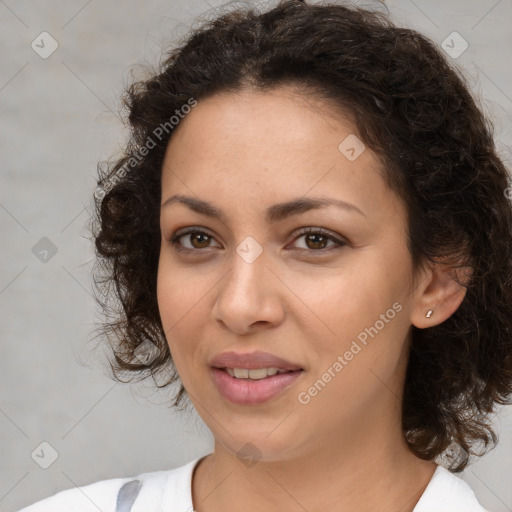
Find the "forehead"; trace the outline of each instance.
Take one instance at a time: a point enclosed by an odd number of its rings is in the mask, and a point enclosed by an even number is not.
[[[266,92],[249,90],[215,95],[199,101],[196,107],[183,119],[175,130],[168,145],[162,169],[162,196],[180,193],[212,198],[220,194],[226,199],[230,193],[238,196],[238,204],[242,206],[245,200],[280,202],[286,197],[298,197],[307,195],[335,196],[339,199],[361,204],[370,199],[377,205],[385,201],[390,192],[382,179],[380,161],[361,141],[351,120],[343,116],[328,103],[315,97],[302,95],[289,86]],[[355,159],[350,159],[342,152],[346,140],[359,152]]]
[[[332,149],[331,140],[324,138],[328,132],[337,138],[344,133],[348,135],[357,132],[348,113],[340,113],[341,109],[326,101],[290,86],[285,86],[263,92],[250,89],[213,95],[199,101],[197,106],[180,122],[170,141],[168,149],[172,152],[178,144],[204,148],[204,151],[222,146],[234,151],[241,148],[267,154],[279,154],[285,149],[293,148],[296,153],[311,152],[313,143],[320,153],[324,149]],[[190,155],[197,159],[202,153]],[[222,155],[216,151],[216,155],[219,159]]]

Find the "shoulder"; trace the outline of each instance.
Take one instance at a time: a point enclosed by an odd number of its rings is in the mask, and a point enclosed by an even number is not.
[[[95,512],[99,510],[106,512],[148,512],[164,510],[163,503],[171,503],[173,507],[179,507],[180,511],[187,512],[188,506],[192,512],[191,490],[192,472],[200,457],[184,465],[174,469],[144,473],[132,477],[116,478],[98,481],[87,485],[64,490],[19,510],[18,512]]]
[[[458,512],[462,510],[466,512],[489,512],[481,506],[470,486],[463,480],[442,466],[438,465],[428,485],[413,511],[414,512]]]

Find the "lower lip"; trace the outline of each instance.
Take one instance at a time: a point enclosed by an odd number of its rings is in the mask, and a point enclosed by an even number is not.
[[[212,374],[218,389],[222,396],[233,403],[245,405],[257,404],[265,402],[273,398],[286,389],[295,383],[298,378],[302,375],[303,371],[296,371],[278,374],[259,380],[251,380],[239,379],[232,377],[224,370],[216,368],[211,368]]]

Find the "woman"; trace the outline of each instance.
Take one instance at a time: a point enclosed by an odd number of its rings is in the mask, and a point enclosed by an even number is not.
[[[428,39],[412,30],[396,27],[383,15],[354,7],[285,1],[265,13],[234,11],[196,30],[182,47],[171,52],[158,74],[130,86],[126,98],[133,137],[124,155],[100,175],[94,236],[103,274],[98,280],[106,308],[119,298],[123,315],[103,329],[114,350],[113,375],[167,375],[165,385],[180,384],[174,405],[190,400],[215,437],[214,452],[180,468],[97,482],[78,489],[68,489],[28,507],[23,512],[87,510],[118,511],[237,511],[318,510],[427,512],[484,511],[469,486],[454,474],[466,467],[477,443],[491,447],[497,440],[488,420],[496,404],[506,403],[512,392],[512,235],[506,170],[495,149],[490,127],[463,80]]]

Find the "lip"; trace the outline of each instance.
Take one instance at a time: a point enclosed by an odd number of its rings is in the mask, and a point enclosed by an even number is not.
[[[230,368],[252,369],[265,368],[275,368],[293,371],[298,370],[302,370],[301,366],[274,355],[266,352],[256,351],[248,353],[242,353],[231,351],[219,354],[210,361],[210,366],[217,369]]]
[[[227,400],[235,404],[242,405],[254,405],[266,402],[275,397],[294,384],[303,374],[305,370],[298,370],[280,374],[273,375],[260,380],[242,379],[238,379],[229,375],[226,370],[214,367],[211,367],[212,378],[220,394]]]

